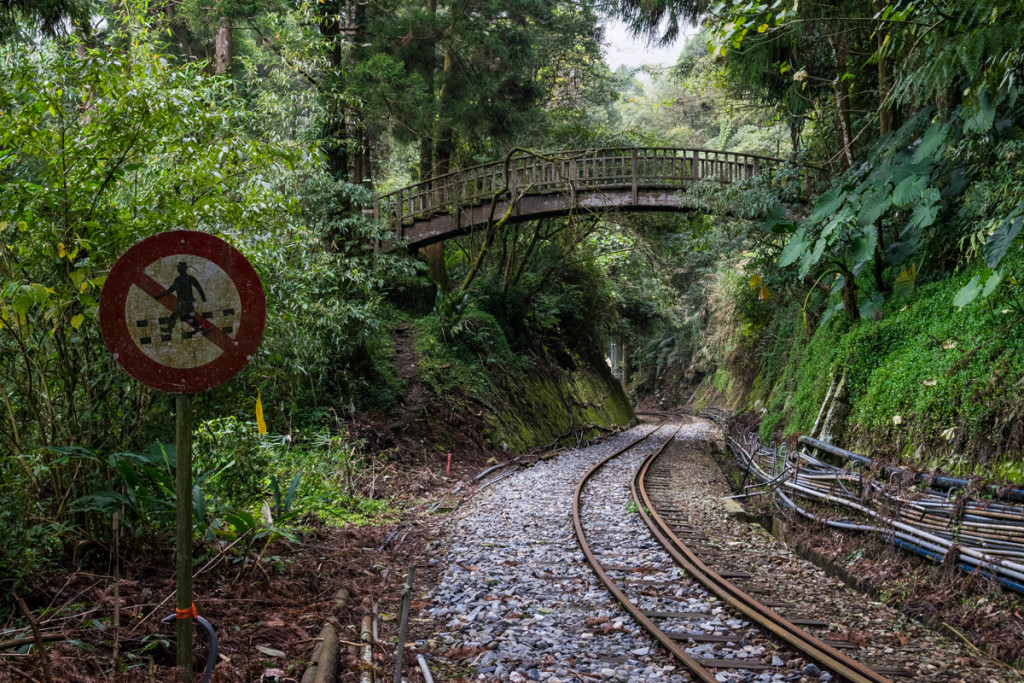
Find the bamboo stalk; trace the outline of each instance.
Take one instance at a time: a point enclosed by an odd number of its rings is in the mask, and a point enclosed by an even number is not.
[[[38,642],[35,636],[29,636],[0,641],[0,650],[23,646],[29,644]],[[41,633],[40,636],[44,642],[50,642],[63,640],[67,637],[66,633],[61,632],[59,633]]]

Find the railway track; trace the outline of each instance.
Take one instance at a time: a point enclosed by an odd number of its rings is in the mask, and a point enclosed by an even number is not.
[[[800,625],[816,625],[816,620],[785,618],[729,580],[751,576],[744,572],[715,569],[708,556],[719,551],[709,548],[700,554],[689,547],[704,539],[701,531],[690,526],[685,518],[675,516],[670,504],[672,483],[656,464],[684,424],[676,426],[659,426],[595,464],[578,482],[573,499],[573,525],[583,553],[599,579],[628,613],[700,681],[765,681],[823,675],[853,683],[888,683],[887,675],[903,673],[900,668],[871,668],[840,652],[840,648],[857,647],[852,642],[824,641],[807,632]],[[678,567],[676,578],[670,577],[648,551],[647,565],[628,566],[601,560],[623,535],[612,525],[605,526],[583,514],[597,502],[600,491],[621,490],[624,478],[628,478],[632,501],[652,536]],[[651,437],[660,439],[659,445],[635,467],[637,447]]]

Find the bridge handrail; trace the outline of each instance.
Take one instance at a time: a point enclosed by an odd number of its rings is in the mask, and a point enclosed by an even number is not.
[[[569,157],[573,155],[595,154],[600,152],[631,151],[635,149],[639,151],[649,150],[737,155],[781,164],[786,162],[786,159],[744,152],[732,152],[699,148],[667,147],[600,147],[598,148],[583,148],[546,153],[531,154],[523,153],[514,155],[510,158],[509,163],[522,159],[537,159],[543,161],[550,161],[546,157]],[[429,185],[448,178],[465,175],[471,172],[487,168],[501,168],[505,165],[505,160],[497,160],[457,169],[444,174],[433,176],[426,180],[416,182],[380,196],[379,201],[385,201],[403,191],[408,191],[423,185]],[[804,164],[804,166],[818,170],[824,170],[815,166]]]
[[[709,177],[725,175],[724,182],[759,174],[763,170],[772,170],[786,163],[785,159],[749,153],[678,147],[602,147],[559,151],[548,154],[515,154],[507,160],[490,162],[452,171],[397,189],[378,198],[374,214],[379,216],[382,209],[397,228],[406,219],[452,212],[457,207],[470,205],[492,197],[499,192],[515,193],[530,183],[535,186],[531,193],[538,194],[564,189],[567,182],[576,184],[579,189],[618,188],[653,184],[676,185]],[[661,173],[644,173],[641,164],[657,166],[660,161],[662,165]],[[608,161],[630,164],[627,174],[613,165],[608,175]],[[512,178],[504,178],[507,163]],[[804,165],[805,170],[822,171],[816,167]],[[666,175],[665,166],[671,162],[671,173]],[[597,162],[601,163],[600,173],[596,172]],[[591,163],[581,167],[580,160]]]

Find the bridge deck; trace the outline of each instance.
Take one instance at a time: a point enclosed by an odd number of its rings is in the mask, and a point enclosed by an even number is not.
[[[630,211],[688,211],[678,200],[678,192],[702,179],[714,179],[726,184],[766,174],[773,178],[784,160],[758,155],[685,148],[608,148],[562,152],[549,155],[518,154],[502,161],[481,165],[435,177],[382,196],[375,212],[392,226],[399,240],[406,239],[411,247],[419,247],[476,230],[501,217],[512,205],[513,219],[519,221],[580,212]],[[805,169],[799,181],[806,185],[812,178],[812,169]]]

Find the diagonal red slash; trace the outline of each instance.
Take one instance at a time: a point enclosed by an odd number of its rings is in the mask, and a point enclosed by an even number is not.
[[[177,299],[173,293],[157,299],[167,289],[144,272],[139,271],[132,283],[137,286],[172,313],[176,309]],[[219,347],[225,354],[233,355],[238,344],[226,335],[222,330],[197,312],[193,312],[195,322],[202,328],[204,337]]]

